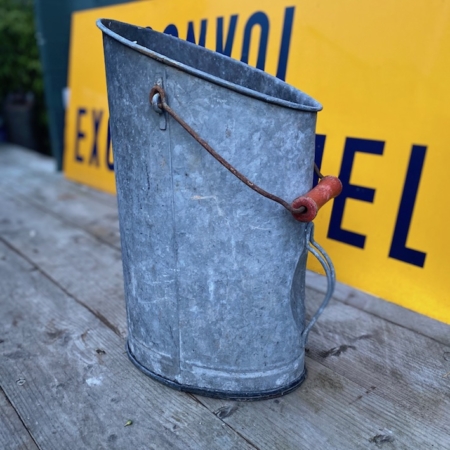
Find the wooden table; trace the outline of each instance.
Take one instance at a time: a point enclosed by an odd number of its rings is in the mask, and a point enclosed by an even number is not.
[[[450,327],[340,284],[330,305],[310,334],[307,352],[308,379],[298,390],[282,398],[250,403],[216,400],[176,392],[146,377],[131,364],[125,352],[126,323],[116,198],[70,182],[54,171],[52,160],[16,147],[3,145],[0,152],[0,449],[265,449],[450,449]],[[323,277],[309,273],[307,279],[307,308],[309,314],[318,307],[324,288]]]

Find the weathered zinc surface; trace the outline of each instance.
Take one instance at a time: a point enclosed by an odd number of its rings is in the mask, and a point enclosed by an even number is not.
[[[115,198],[66,181],[53,171],[53,162],[17,148],[0,146],[0,446],[4,449],[289,449],[450,449],[450,327],[341,285],[331,303],[310,335],[306,355],[308,378],[298,390],[278,399],[248,403],[217,400],[177,392],[146,377],[131,364],[125,352],[126,319]],[[306,294],[306,317],[310,317],[322,300],[322,280],[308,275]]]
[[[297,222],[287,210],[250,189],[216,161],[172,118],[154,111],[149,101],[150,90],[157,82],[164,87],[172,108],[189,123],[229,162],[256,184],[289,202],[310,190],[312,185],[316,114],[321,104],[278,79],[252,67],[190,43],[155,31],[107,20],[99,22],[104,32],[105,58],[122,241],[125,289],[129,328],[128,345],[130,356],[147,373],[177,388],[229,397],[253,397],[288,391],[303,381],[305,376],[304,347],[301,337],[304,327],[304,289],[306,265],[306,239],[305,224]]]

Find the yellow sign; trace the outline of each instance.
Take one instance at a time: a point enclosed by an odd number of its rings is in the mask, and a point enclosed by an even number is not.
[[[75,13],[73,17],[69,83],[70,104],[66,120],[66,148],[64,169],[68,178],[114,193],[113,160],[108,131],[107,103],[101,32],[95,26],[96,18],[105,17],[165,31],[261,68],[308,93],[324,105],[324,111],[319,113],[316,159],[324,173],[339,175],[344,185],[343,194],[318,214],[316,238],[327,250],[335,263],[339,280],[350,285],[450,324],[450,282],[447,278],[447,253],[450,249],[450,238],[446,229],[450,216],[444,187],[445,169],[450,162],[450,3],[437,0],[360,1],[356,0],[280,1],[212,1],[184,2],[180,0],[151,0]],[[319,267],[311,260],[310,268],[314,270]]]

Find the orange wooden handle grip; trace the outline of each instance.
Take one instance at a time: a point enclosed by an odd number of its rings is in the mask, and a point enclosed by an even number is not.
[[[307,209],[302,213],[292,213],[295,219],[302,222],[311,222],[316,216],[320,208],[326,203],[340,194],[342,190],[342,183],[337,177],[331,176],[325,176],[321,180],[317,186],[316,186],[306,194],[295,199],[292,203],[292,208],[297,209],[303,207]]]

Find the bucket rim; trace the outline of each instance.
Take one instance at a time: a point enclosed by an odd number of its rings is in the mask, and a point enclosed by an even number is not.
[[[307,98],[313,105],[308,105],[289,101],[260,92],[223,79],[175,60],[129,40],[107,27],[106,22],[121,24],[129,26],[133,26],[139,29],[147,29],[144,27],[106,18],[101,18],[96,21],[97,27],[105,34],[126,46],[138,52],[158,61],[195,76],[240,93],[263,101],[296,110],[308,112],[319,112],[324,108],[319,102],[309,95],[295,87],[278,78],[264,71],[264,75],[278,83],[282,83],[297,91]],[[214,53],[217,58],[232,59],[235,63],[247,66],[245,63],[213,51],[202,46],[203,50]],[[164,34],[168,38],[176,40],[182,40],[168,34]],[[182,41],[189,45],[198,45],[187,41]],[[148,30],[157,33],[161,33],[154,30]]]

